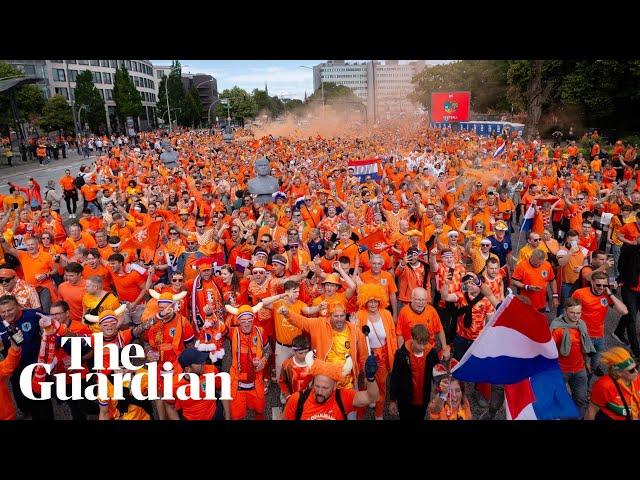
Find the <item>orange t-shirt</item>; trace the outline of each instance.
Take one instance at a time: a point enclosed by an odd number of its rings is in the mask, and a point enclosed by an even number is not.
[[[61,177],[58,183],[62,186],[63,190],[75,190],[75,186],[74,179],[72,176],[68,176],[64,175],[66,176]]]
[[[563,373],[573,373],[581,371],[585,368],[582,350],[582,345],[580,333],[578,328],[570,328],[569,331],[571,342],[571,348],[568,356],[564,356],[559,353],[558,360],[560,368]],[[559,352],[564,333],[564,329],[557,328],[552,331],[553,339],[557,346]]]
[[[386,271],[382,270],[378,276],[374,276],[371,270],[361,273],[361,278],[364,283],[368,283],[381,285],[385,289],[387,296],[387,301],[389,301],[390,296],[398,291],[393,275]]]
[[[640,235],[640,231],[637,226],[635,222],[631,222],[624,225],[618,232],[618,236],[624,236],[626,240],[632,242],[636,240]]]
[[[528,285],[538,286],[542,288],[538,292],[521,290],[520,294],[526,297],[530,300],[533,307],[539,310],[545,307],[547,303],[546,298],[547,283],[553,281],[555,277],[553,270],[548,261],[544,261],[541,266],[537,268],[533,268],[528,260],[523,260],[516,265],[513,273],[512,278]]]
[[[146,281],[148,273],[141,274],[137,271],[133,270],[130,272],[122,275],[113,273],[113,271],[109,270],[113,284],[115,287],[119,300],[123,302],[133,302],[140,294],[142,287]]]
[[[593,294],[590,287],[577,289],[571,296],[580,301],[582,305],[582,319],[585,323],[587,327],[588,333],[591,338],[599,338],[604,337],[605,320],[610,306],[613,304],[606,292],[599,296]]]
[[[427,329],[429,333],[428,347],[435,347],[435,337],[443,330],[440,318],[436,310],[432,306],[427,304],[423,312],[419,314],[414,311],[410,305],[406,305],[399,311],[396,329],[396,335],[399,336],[401,335],[405,341],[411,339],[411,331],[414,326],[420,324],[424,325]]]
[[[83,278],[77,285],[73,285],[66,281],[60,284],[58,288],[58,292],[61,299],[68,302],[71,320],[79,322],[82,320],[83,310],[83,305],[82,298],[85,292],[85,281]]]
[[[23,272],[25,281],[33,286],[43,286],[47,279],[42,282],[38,282],[35,277],[40,274],[51,272],[54,268],[54,264],[53,257],[48,253],[41,251],[38,254],[35,258],[25,251],[18,251],[18,256]]]
[[[312,392],[308,397],[304,405],[301,417],[301,420],[343,420],[342,415],[334,395],[324,403],[320,404],[316,402],[315,396]],[[283,420],[295,420],[298,401],[300,397],[300,393],[296,392],[288,400],[283,413]],[[340,393],[345,413],[349,414],[354,408],[352,403],[357,392],[352,389],[341,389]]]

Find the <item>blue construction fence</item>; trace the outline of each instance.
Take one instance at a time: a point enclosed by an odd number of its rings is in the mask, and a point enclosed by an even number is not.
[[[481,136],[489,136],[491,133],[502,134],[505,128],[507,128],[509,132],[516,131],[520,137],[524,136],[525,126],[524,124],[506,122],[484,121],[473,121],[469,122],[459,122],[455,123],[445,122],[431,122],[431,128],[451,128],[454,130],[459,130],[472,131]]]

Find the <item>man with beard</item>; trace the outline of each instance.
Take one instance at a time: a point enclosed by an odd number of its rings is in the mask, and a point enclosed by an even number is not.
[[[351,371],[352,361],[349,356],[342,367],[336,364],[325,362],[319,359],[313,359],[313,352],[309,352],[306,359],[314,378],[311,385],[306,391],[294,393],[288,400],[283,413],[282,420],[345,420],[358,408],[365,407],[377,401],[379,393],[375,377],[378,367],[375,357],[371,355],[367,358],[365,366],[366,390],[360,391],[353,389],[338,389],[337,384]]]

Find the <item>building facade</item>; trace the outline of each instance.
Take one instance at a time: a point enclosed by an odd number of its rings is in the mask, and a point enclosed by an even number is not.
[[[182,81],[186,91],[190,90],[194,86],[198,92],[198,96],[202,109],[201,122],[205,125],[209,125],[210,114],[218,100],[217,80],[213,76],[206,74],[182,74]]]
[[[320,88],[321,84],[329,82],[349,87],[367,106],[368,118],[372,121],[405,113],[413,113],[418,109],[418,105],[410,100],[409,95],[414,91],[413,77],[427,66],[425,61],[400,62],[396,60],[376,61],[357,63],[349,63],[342,60],[332,60],[313,67],[314,77],[314,91]]]
[[[120,125],[115,112],[115,103],[113,99],[113,88],[116,68],[124,66],[132,77],[136,88],[140,93],[142,98],[143,112],[136,120],[140,130],[148,130],[157,126],[155,109],[157,98],[157,89],[153,66],[149,60],[9,60],[6,62],[15,66],[26,74],[40,76],[46,80],[42,87],[47,98],[59,93],[72,104],[75,100],[75,80],[78,74],[89,69],[96,87],[105,101],[106,117],[105,122],[109,133],[116,131],[124,132],[124,125]],[[78,120],[82,130],[85,125],[80,110]]]

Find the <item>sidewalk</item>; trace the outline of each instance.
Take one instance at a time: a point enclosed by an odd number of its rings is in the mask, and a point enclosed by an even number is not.
[[[5,162],[0,167],[0,180],[9,179],[18,176],[26,176],[32,173],[42,173],[51,168],[68,166],[72,167],[77,163],[82,163],[83,161],[88,164],[95,160],[96,155],[90,157],[86,159],[74,149],[67,152],[67,158],[63,159],[61,155],[59,160],[51,160],[48,165],[40,165],[37,160],[33,161],[23,162],[19,156],[14,156],[12,161],[13,165],[9,167]],[[71,172],[75,176],[77,172]]]

